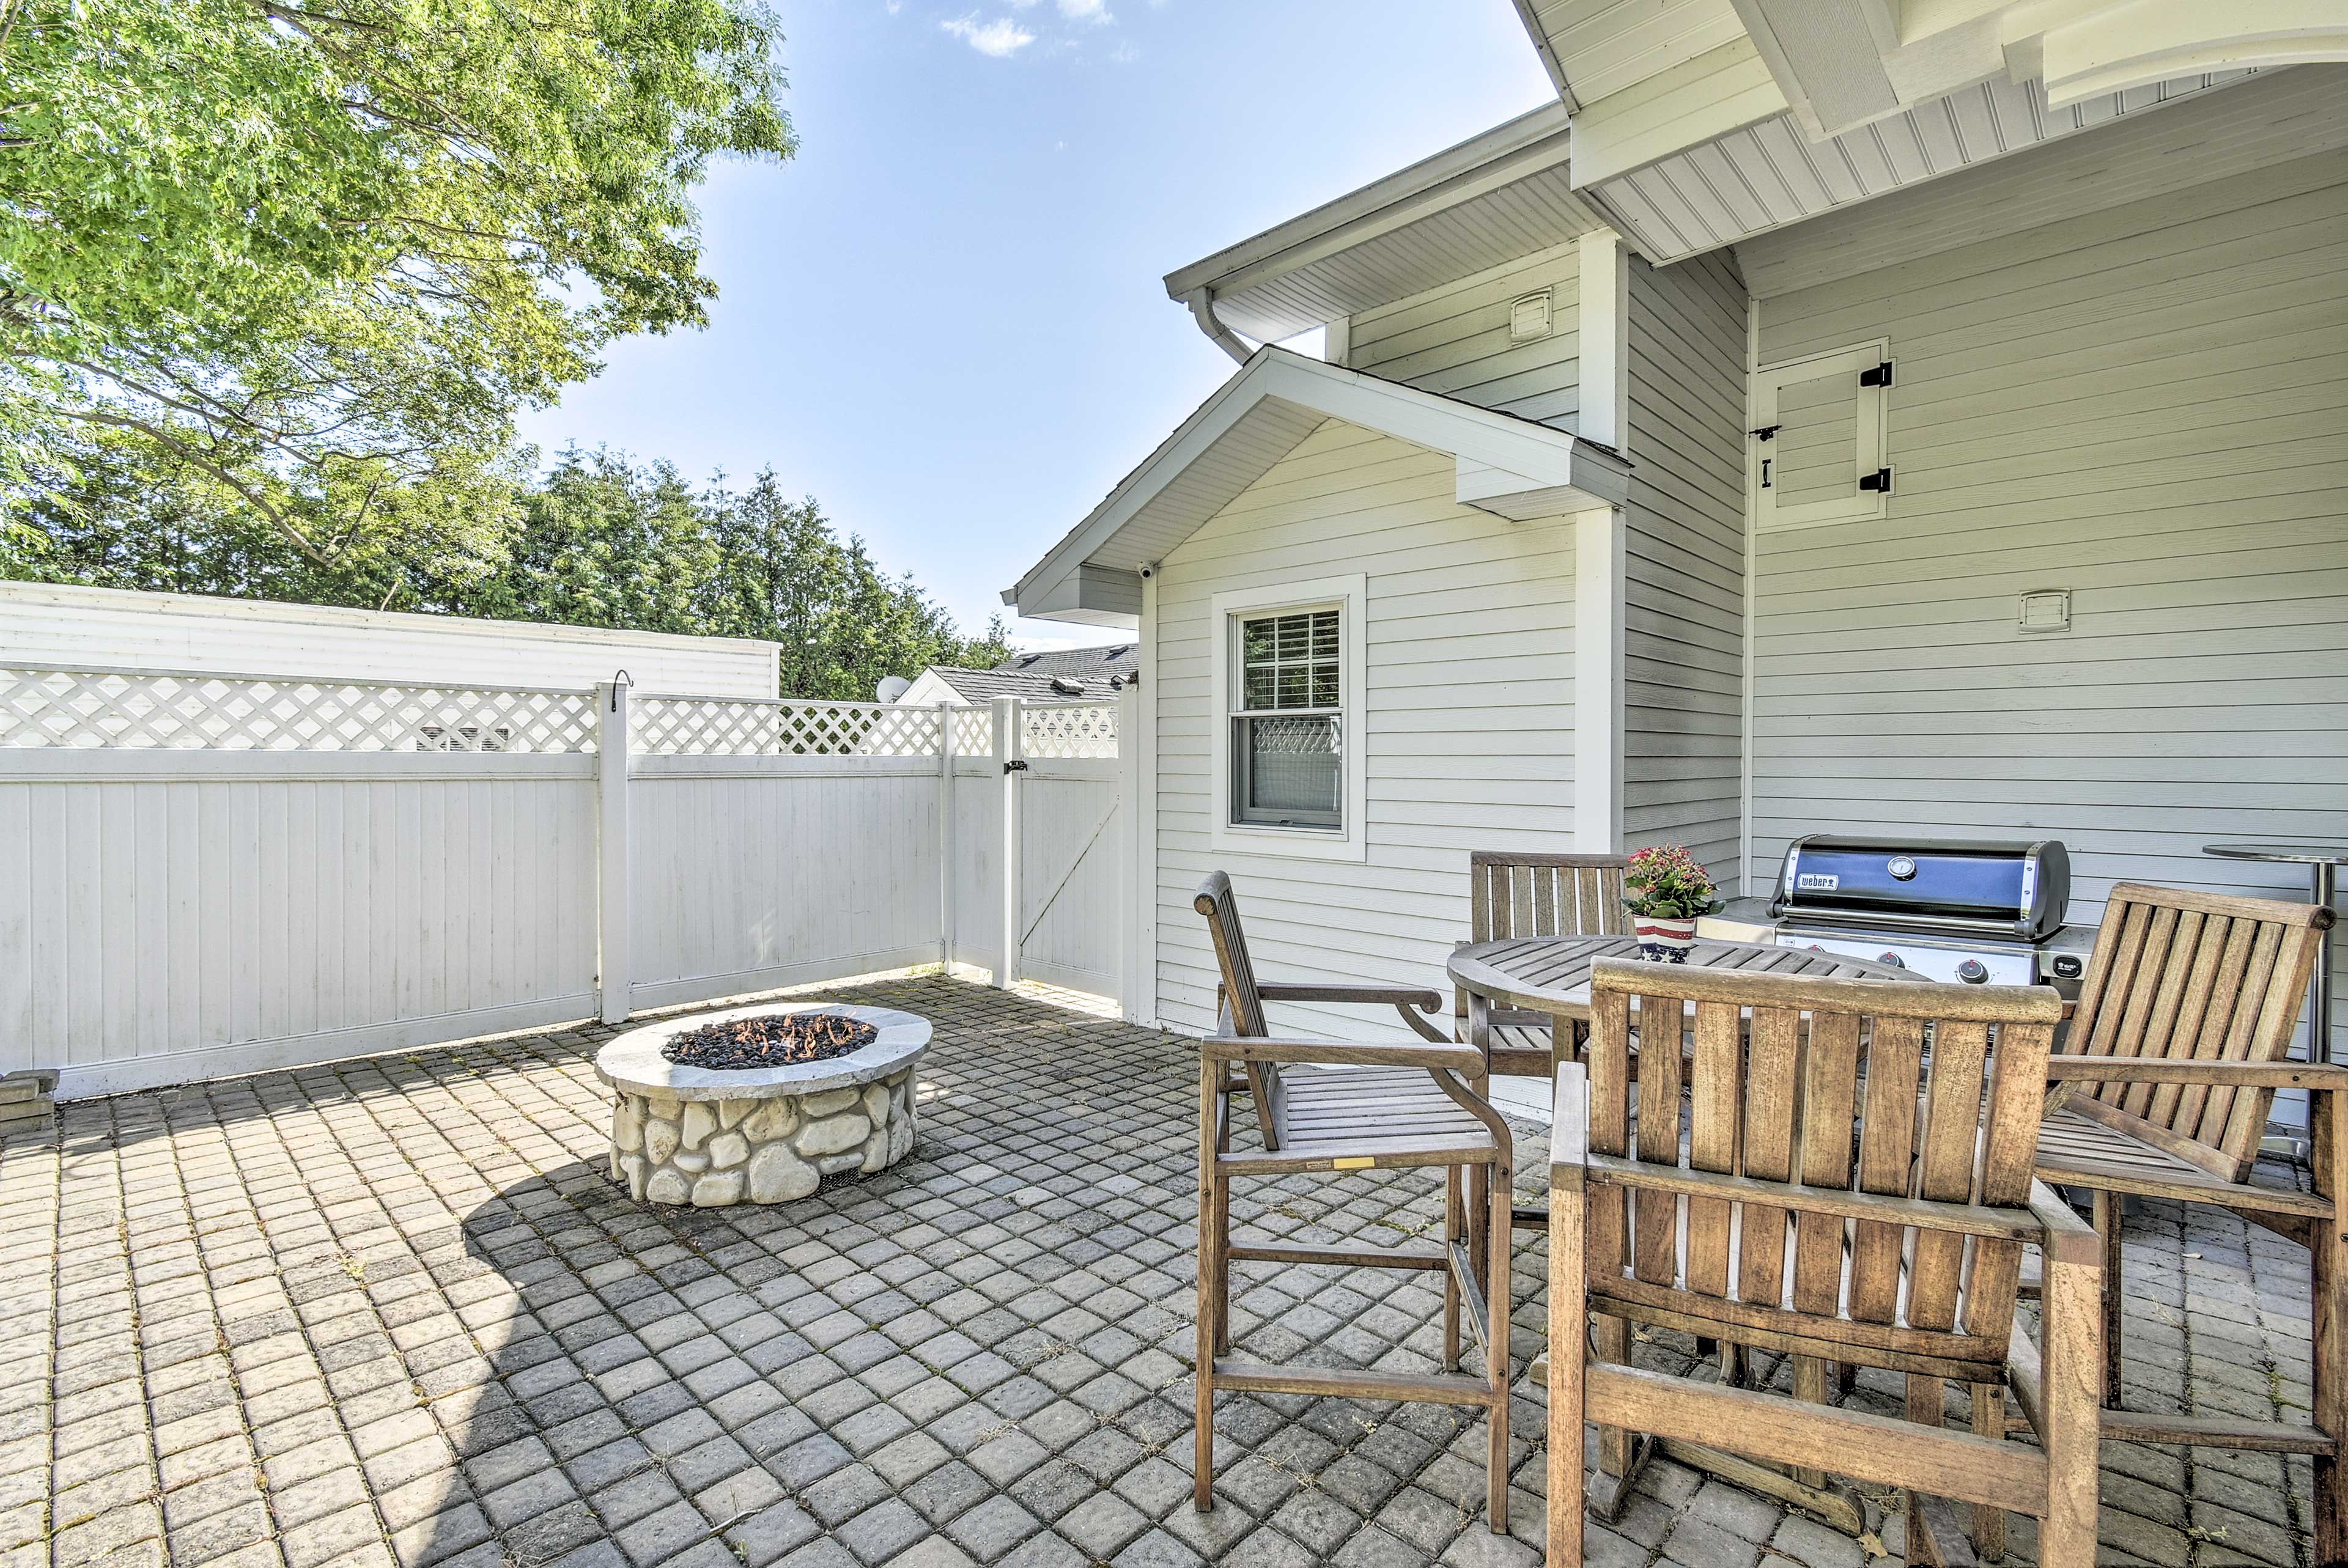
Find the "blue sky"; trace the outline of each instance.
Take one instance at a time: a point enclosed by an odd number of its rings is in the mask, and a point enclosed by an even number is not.
[[[862,535],[888,570],[912,573],[972,630],[1000,607],[998,595],[1233,369],[1163,292],[1162,273],[1535,106],[1551,91],[1506,0],[778,0],[800,154],[786,165],[721,167],[703,192],[705,269],[721,286],[708,330],[613,344],[602,375],[523,421],[523,435],[550,454],[572,442],[674,460],[692,478],[774,466],[789,490],[815,495],[839,527]],[[1032,620],[1015,630],[1040,640],[1107,641],[1086,629]]]

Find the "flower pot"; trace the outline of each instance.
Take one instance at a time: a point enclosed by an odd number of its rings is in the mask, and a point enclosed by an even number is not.
[[[1633,933],[1639,943],[1640,958],[1649,961],[1669,963],[1684,963],[1694,938],[1695,917],[1670,917],[1633,914]]]

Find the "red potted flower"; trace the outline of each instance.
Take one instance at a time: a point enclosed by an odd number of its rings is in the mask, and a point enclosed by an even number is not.
[[[1625,904],[1632,917],[1643,959],[1683,964],[1694,941],[1696,920],[1720,907],[1716,887],[1708,872],[1683,845],[1665,845],[1641,849],[1630,856],[1624,877]]]

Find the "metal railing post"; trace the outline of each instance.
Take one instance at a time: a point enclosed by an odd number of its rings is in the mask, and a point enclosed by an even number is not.
[[[607,1023],[620,1023],[631,1015],[629,954],[629,684],[623,681],[596,684],[598,815],[598,986],[601,1019]]]

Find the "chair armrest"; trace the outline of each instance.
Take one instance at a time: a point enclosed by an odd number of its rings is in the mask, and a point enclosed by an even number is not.
[[[1550,1182],[1553,1189],[1562,1186],[1579,1189],[1583,1184],[1588,1159],[1587,1139],[1588,1070],[1579,1063],[1560,1063],[1555,1073],[1555,1092],[1550,1136]]]
[[[1486,1059],[1473,1047],[1445,1042],[1437,1044],[1305,1040],[1266,1038],[1217,1036],[1200,1041],[1201,1051],[1209,1060],[1221,1061],[1418,1068],[1450,1071],[1472,1076],[1481,1074]]]
[[[1423,988],[1386,986],[1353,986],[1302,984],[1266,984],[1258,986],[1258,995],[1265,1001],[1327,1002],[1393,1006],[1414,1031],[1431,1042],[1449,1043],[1449,1036],[1427,1021],[1426,1015],[1440,1013],[1445,1004],[1437,992]],[[1474,1071],[1481,1075],[1481,1066]]]
[[[1261,984],[1257,993],[1266,1000],[1322,1001],[1381,1005],[1413,1005],[1428,1011],[1439,1010],[1443,1002],[1437,992],[1422,987],[1292,984]]]
[[[2050,1081],[2205,1084],[2252,1088],[2294,1088],[2338,1092],[2348,1090],[2348,1067],[2287,1061],[2177,1061],[2062,1054],[2048,1057],[2046,1075]]]
[[[2044,1181],[2034,1179],[2027,1203],[2028,1210],[2041,1229],[2040,1244],[2048,1264],[2102,1268],[2102,1242],[2092,1226],[2083,1220]]]

